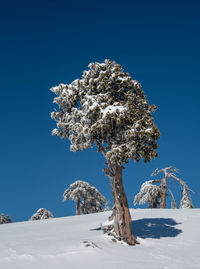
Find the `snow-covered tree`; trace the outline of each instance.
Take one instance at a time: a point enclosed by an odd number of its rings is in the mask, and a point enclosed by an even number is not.
[[[160,204],[160,208],[166,208],[166,201],[167,191],[168,191],[172,198],[171,206],[172,208],[176,208],[176,204],[177,204],[174,198],[174,196],[172,192],[168,186],[168,181],[172,180],[179,183],[181,189],[184,188],[187,190],[191,191],[185,182],[181,179],[177,177],[176,173],[178,173],[179,172],[177,168],[173,168],[172,166],[158,170],[157,168],[152,174],[152,176],[155,176],[161,173],[164,173],[164,178],[158,180],[158,179],[153,181],[156,182],[160,182],[161,192]]]
[[[78,180],[69,186],[64,192],[63,197],[63,201],[67,200],[68,199],[72,200],[76,202],[76,215],[80,215],[80,209],[82,214],[88,214],[93,213],[100,212],[104,211],[107,204],[106,198],[94,187],[88,184],[87,182]]]
[[[48,210],[44,208],[39,208],[41,209],[38,209],[36,213],[29,219],[32,220],[37,220],[46,219],[53,218],[53,217],[52,213]]]
[[[142,184],[140,191],[135,197],[134,200],[134,206],[138,203],[140,204],[149,203],[149,208],[155,208],[159,207],[160,204],[161,190],[160,186],[155,185],[152,183],[155,183],[151,180],[152,181],[147,181]]]
[[[182,198],[180,204],[180,208],[184,209],[189,208],[193,208],[192,200],[188,192],[188,190],[184,185],[182,192]]]
[[[137,242],[132,233],[131,226],[131,218],[127,200],[122,181],[122,175],[123,163],[128,163],[129,159],[133,159],[137,162],[143,159],[147,162],[158,156],[156,150],[159,145],[155,142],[160,136],[159,131],[153,120],[152,114],[156,109],[155,105],[149,105],[145,95],[139,82],[132,79],[128,73],[123,71],[122,67],[114,62],[106,59],[103,63],[93,63],[89,64],[89,70],[83,72],[82,79],[76,79],[70,84],[61,84],[50,89],[58,96],[53,99],[59,107],[58,111],[52,112],[51,117],[57,121],[57,128],[52,131],[53,135],[57,135],[64,139],[67,138],[71,141],[71,145],[70,149],[75,152],[79,150],[85,150],[90,147],[97,146],[99,151],[105,156],[107,168],[104,170],[110,179],[114,203],[113,211],[114,225],[114,233],[129,244],[133,245]]]
[[[3,213],[1,214],[0,215],[0,224],[2,224],[11,223],[12,221],[8,215],[4,215]]]
[[[192,205],[190,197],[188,195],[188,191],[191,191],[184,181],[176,176],[175,171],[177,174],[178,170],[177,169],[170,166],[170,167],[165,168],[160,170],[156,169],[152,174],[151,176],[155,176],[162,172],[163,174],[164,172],[164,178],[147,181],[144,183],[142,185],[139,193],[135,196],[134,201],[134,205],[136,205],[139,201],[139,204],[149,203],[149,207],[152,208],[158,208],[156,207],[165,208],[166,206],[166,198],[169,194],[172,198],[171,203],[171,207],[175,209],[177,204],[171,189],[170,190],[168,182],[173,181],[171,180],[178,182],[181,188],[182,192],[182,200],[181,204],[183,203],[187,203]]]

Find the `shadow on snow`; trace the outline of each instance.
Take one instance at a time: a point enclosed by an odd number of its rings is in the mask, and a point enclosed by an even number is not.
[[[161,239],[159,238],[166,237],[176,237],[183,231],[174,227],[175,226],[182,223],[177,223],[174,219],[170,218],[144,218],[146,219],[135,220],[137,221],[132,221],[132,228],[133,234],[137,237],[143,238],[143,239],[148,238]]]

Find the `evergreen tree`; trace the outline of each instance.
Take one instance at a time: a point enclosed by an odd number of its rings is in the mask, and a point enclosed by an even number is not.
[[[78,180],[79,181],[77,181],[70,185],[70,187],[65,190],[63,195],[64,201],[68,199],[72,200],[76,202],[76,215],[80,215],[80,209],[82,214],[88,214],[93,213],[100,212],[104,211],[107,204],[106,198],[94,187],[89,185],[87,182]]]
[[[180,208],[184,209],[193,208],[192,200],[190,196],[186,187],[184,185],[182,192],[182,198],[180,204]]]
[[[38,209],[36,213],[29,219],[32,220],[37,220],[46,219],[53,218],[53,217],[52,213],[48,210],[44,208],[39,208],[41,209]]]
[[[12,221],[8,215],[4,215],[3,213],[1,214],[0,215],[0,224],[3,224],[12,223]]]
[[[156,150],[159,145],[155,142],[160,136],[159,130],[154,123],[152,114],[156,109],[155,105],[150,106],[142,89],[139,83],[131,78],[127,72],[124,72],[122,67],[118,64],[106,59],[103,63],[93,63],[89,64],[89,70],[83,72],[82,79],[76,79],[70,84],[61,84],[51,89],[57,96],[53,100],[59,107],[58,111],[52,112],[51,117],[57,121],[57,128],[52,131],[53,135],[57,135],[64,139],[67,138],[71,141],[71,151],[85,150],[90,147],[97,146],[99,151],[103,154],[106,160],[106,166],[105,173],[109,176],[112,190],[114,205],[113,209],[114,227],[115,234],[132,246],[137,242],[132,233],[131,226],[131,218],[127,200],[122,181],[122,175],[123,163],[128,163],[129,159],[133,159],[137,162],[143,159],[147,162],[158,156]]]

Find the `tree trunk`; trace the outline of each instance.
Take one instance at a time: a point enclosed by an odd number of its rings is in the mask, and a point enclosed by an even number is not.
[[[131,217],[130,213],[127,199],[123,185],[122,178],[122,166],[120,166],[116,164],[109,164],[108,167],[109,172],[109,176],[111,184],[112,191],[114,195],[114,205],[113,209],[114,227],[114,231],[119,237],[130,245],[134,245],[139,243],[137,241],[135,238],[132,233],[131,221]]]
[[[166,191],[167,185],[166,187],[166,182],[165,178],[164,178],[161,183],[161,197],[160,204],[160,208],[166,208]]]
[[[157,202],[153,202],[153,203],[149,205],[149,208],[157,208]]]
[[[76,211],[76,215],[80,215],[80,198],[77,198]]]

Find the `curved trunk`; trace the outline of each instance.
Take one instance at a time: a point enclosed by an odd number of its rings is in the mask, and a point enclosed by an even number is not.
[[[130,245],[134,245],[139,243],[137,241],[135,238],[132,233],[131,221],[131,217],[130,213],[127,199],[123,185],[122,178],[122,166],[120,166],[116,164],[109,164],[108,167],[111,186],[114,198],[113,216],[114,222],[114,231],[119,237]]]

